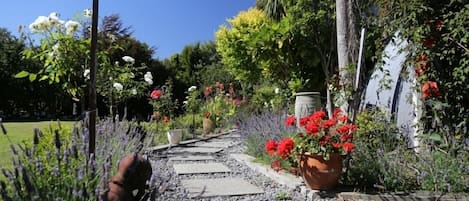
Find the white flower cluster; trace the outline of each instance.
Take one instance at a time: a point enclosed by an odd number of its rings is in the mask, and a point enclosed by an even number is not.
[[[88,9],[85,9],[83,12],[85,13],[83,15],[88,18],[91,18],[92,16],[92,10]]]
[[[135,63],[135,59],[129,56],[123,56],[122,58],[124,61],[133,65]]]
[[[81,25],[77,22],[72,20],[70,20],[64,23],[64,21],[59,19],[59,14],[55,12],[51,12],[48,17],[44,16],[40,16],[32,23],[29,26],[32,32],[43,33],[50,30],[54,28],[60,29],[65,28],[65,30],[66,34],[71,35],[75,34],[80,26]]]
[[[148,83],[148,85],[152,85],[153,83],[153,77],[151,73],[152,72],[146,72],[146,74],[144,76],[144,81]]]

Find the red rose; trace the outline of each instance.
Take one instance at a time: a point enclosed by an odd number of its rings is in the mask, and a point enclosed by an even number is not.
[[[288,158],[291,152],[294,147],[294,141],[290,138],[283,138],[278,144],[277,151],[278,155],[282,158]]]
[[[151,99],[156,100],[160,98],[163,94],[163,93],[162,91],[158,89],[159,90],[154,90],[152,91],[150,97],[151,95]]]
[[[354,150],[355,146],[353,143],[349,142],[345,142],[342,147],[343,147],[344,150],[348,153],[350,153]]]
[[[275,153],[277,149],[277,145],[279,145],[274,140],[271,140],[267,141],[265,145],[265,149],[266,151],[269,156],[273,156]]]
[[[416,62],[416,67],[415,71],[417,75],[418,76],[419,76],[427,69],[428,63],[428,59],[426,54],[420,54]]]
[[[291,115],[287,117],[285,123],[287,127],[290,126],[296,125],[295,124],[296,118],[293,116]]]

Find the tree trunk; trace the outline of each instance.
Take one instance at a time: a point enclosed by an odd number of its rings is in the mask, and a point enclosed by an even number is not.
[[[336,0],[336,11],[337,45],[338,60],[339,74],[339,84],[340,90],[338,96],[338,100],[337,105],[339,105],[342,110],[347,113],[349,104],[348,101],[351,94],[347,93],[348,89],[352,86],[353,80],[351,73],[348,69],[351,65],[351,55],[350,46],[353,32],[355,33],[353,24],[349,22],[353,22],[352,12],[351,12],[351,2],[348,0]]]

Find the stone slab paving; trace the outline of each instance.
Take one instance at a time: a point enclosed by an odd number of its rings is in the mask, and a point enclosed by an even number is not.
[[[195,147],[179,148],[179,147],[168,151],[168,153],[204,153],[215,153],[219,152],[223,150],[222,148],[202,147]]]
[[[236,134],[230,133],[232,134],[223,135],[217,138],[240,138],[241,137],[240,134]]]
[[[169,158],[169,161],[201,161],[210,160],[214,160],[216,159],[212,156],[208,155],[178,155],[180,156],[176,156]]]
[[[233,141],[227,140],[225,141],[217,141],[199,142],[194,144],[194,146],[203,147],[221,148],[227,148],[233,145],[234,143]]]
[[[178,164],[174,164],[173,167],[177,175],[186,174],[192,174],[213,173],[218,173],[231,172],[231,170],[226,166],[221,163],[215,163],[211,162],[211,163],[200,164],[194,163]]]
[[[263,190],[242,179],[238,178],[218,178],[216,179],[198,179],[182,180],[181,182],[183,186],[188,192],[190,197],[204,197],[223,196],[240,195],[259,194],[264,192]]]

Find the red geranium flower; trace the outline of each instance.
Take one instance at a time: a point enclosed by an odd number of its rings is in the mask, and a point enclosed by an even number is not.
[[[274,140],[270,140],[268,141],[267,141],[265,145],[265,149],[267,153],[269,156],[273,156],[275,153],[277,149],[278,144]]]
[[[325,121],[323,126],[325,127],[323,128],[327,128],[326,129],[331,127],[335,125],[337,122],[338,121],[334,118],[330,119]]]
[[[345,142],[343,145],[343,149],[348,153],[350,153],[354,150],[355,146],[353,143],[349,142]]]
[[[161,90],[157,89],[156,89],[152,91],[150,95],[151,99],[156,100],[160,98],[163,94],[163,92]]]
[[[291,115],[287,117],[285,123],[287,127],[290,126],[296,125],[295,124],[296,118],[292,115]]]
[[[320,129],[319,125],[314,122],[310,121],[306,126],[306,130],[307,134],[311,135],[312,134],[316,134],[316,136],[319,131],[319,127]]]
[[[309,120],[309,116],[304,117],[300,118],[300,125],[301,127],[305,127]]]
[[[282,158],[288,158],[290,154],[294,147],[294,141],[290,138],[283,138],[278,144],[277,151],[278,155]]]
[[[335,108],[337,109],[334,109],[333,113],[333,117],[336,118],[343,112],[340,108]]]

